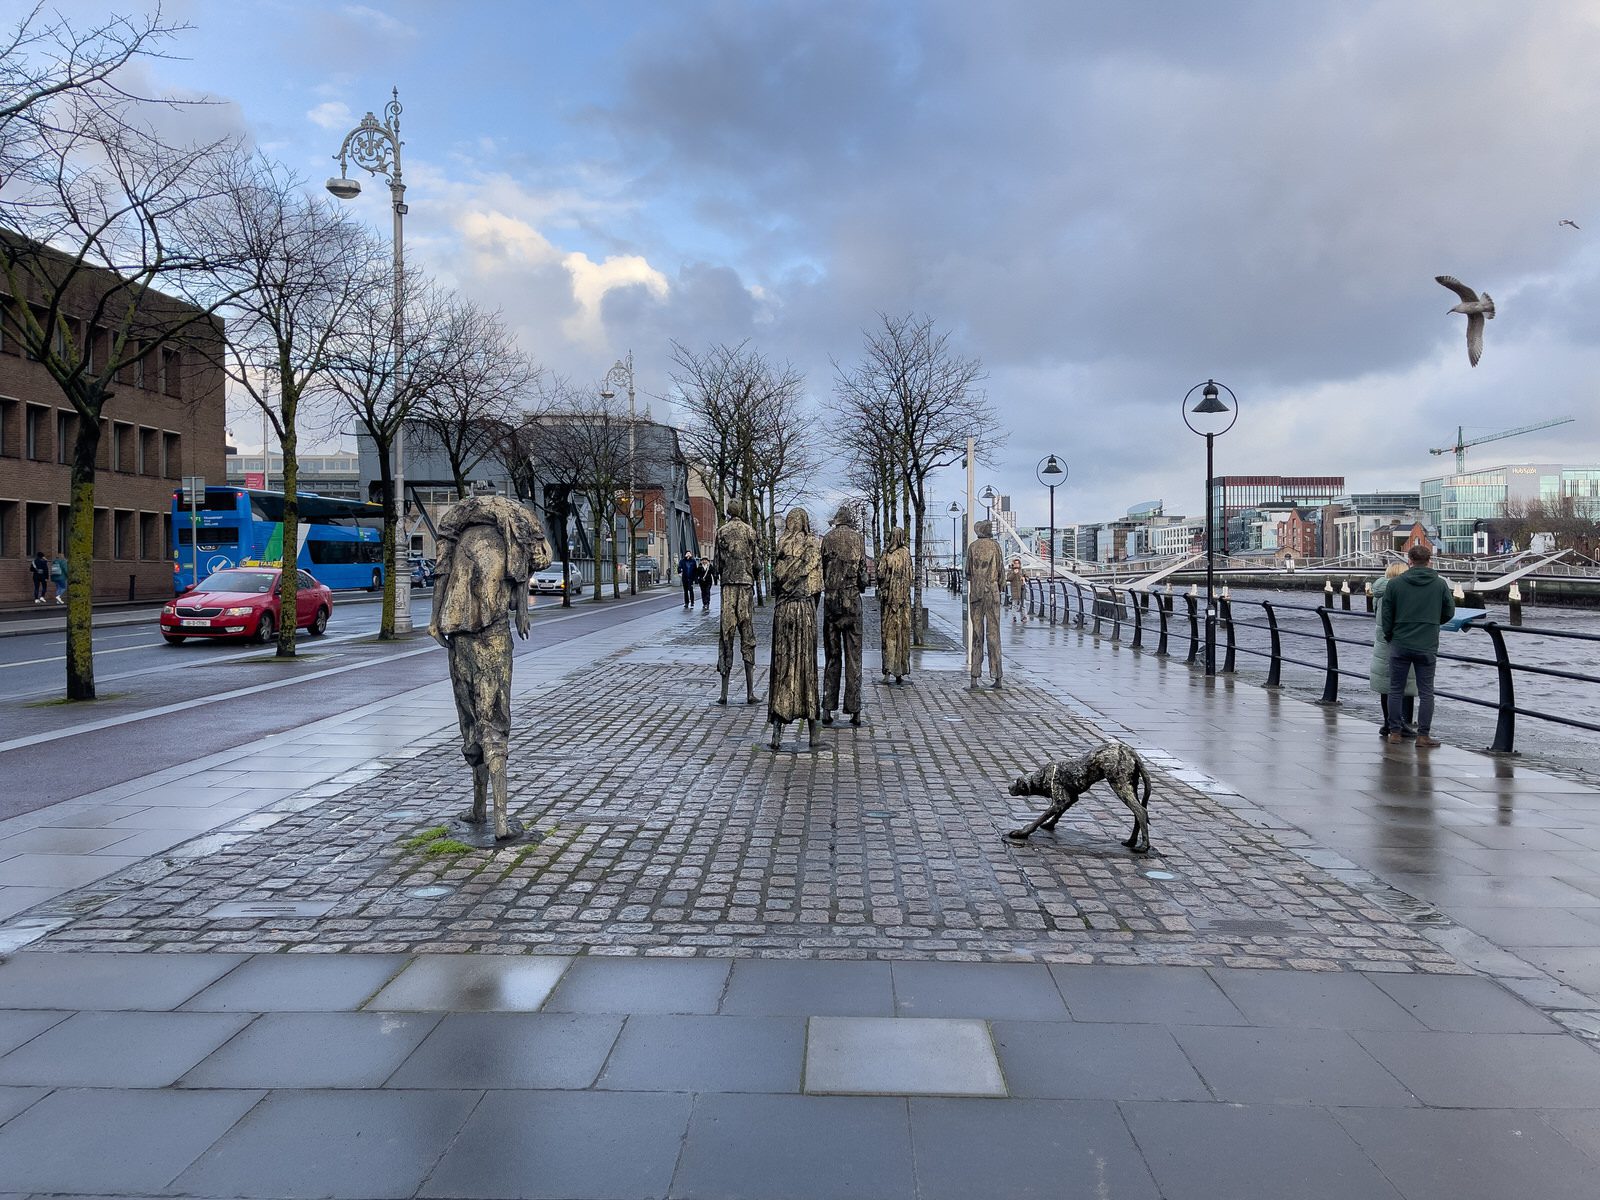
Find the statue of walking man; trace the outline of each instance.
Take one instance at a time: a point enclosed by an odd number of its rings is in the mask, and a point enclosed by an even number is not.
[[[880,624],[882,655],[881,665],[884,678],[893,675],[895,684],[903,683],[910,673],[911,611],[913,573],[906,532],[903,527],[895,526],[889,533],[888,550],[878,562],[877,594],[880,607]]]
[[[428,633],[447,650],[465,757],[473,772],[473,803],[461,819],[479,826],[487,821],[487,796],[493,792],[495,840],[507,840],[522,833],[522,825],[507,815],[507,773],[512,667],[511,621],[514,615],[518,637],[527,638],[530,626],[529,577],[552,560],[543,530],[531,511],[503,496],[473,496],[450,507],[439,524],[436,589]]]
[[[832,519],[830,531],[822,537],[820,550],[824,584],[823,636],[825,667],[822,704],[824,725],[832,725],[834,711],[840,708],[841,668],[843,676],[843,712],[850,714],[852,725],[861,725],[862,626],[861,593],[867,586],[864,539],[858,529],[855,514],[848,505],[842,505]]]
[[[778,543],[773,572],[774,610],[767,718],[772,727],[770,745],[774,751],[780,748],[783,726],[790,721],[805,721],[808,726],[808,745],[815,749],[821,740],[818,725],[820,703],[817,668],[817,606],[823,587],[820,541],[811,534],[808,513],[797,507],[786,517],[785,530]]]
[[[739,638],[745,674],[747,704],[759,703],[752,686],[755,657],[755,637],[753,623],[753,598],[757,551],[754,529],[743,519],[743,506],[734,500],[728,504],[726,520],[718,528],[714,545],[714,571],[720,580],[720,610],[718,668],[721,678],[721,694],[717,704],[727,705],[735,632]]]
[[[987,644],[992,687],[1001,688],[1003,679],[1000,640],[1001,583],[1003,572],[1003,553],[993,534],[992,522],[980,520],[974,527],[976,538],[967,549],[965,567],[969,598],[969,618],[972,630],[971,659],[969,667],[971,689],[979,686],[985,648]]]

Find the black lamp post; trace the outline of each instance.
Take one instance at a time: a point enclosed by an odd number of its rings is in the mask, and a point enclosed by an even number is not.
[[[985,485],[978,497],[986,505],[986,520],[993,522],[992,511],[994,502],[998,497],[991,485]]]
[[[1050,499],[1049,538],[1049,557],[1051,578],[1056,574],[1055,557],[1055,518],[1054,495],[1056,487],[1064,483],[1068,475],[1067,467],[1052,453],[1041,461],[1036,472],[1038,478],[1049,490]]]
[[[952,592],[957,590],[956,583],[960,571],[959,558],[958,524],[962,511],[960,504],[956,502],[952,502],[947,510],[952,520],[952,564],[951,587]]]
[[[1183,398],[1182,409],[1184,422],[1191,431],[1206,438],[1207,474],[1205,491],[1207,580],[1205,618],[1205,672],[1208,677],[1216,675],[1216,633],[1217,621],[1214,584],[1215,538],[1213,499],[1214,477],[1213,443],[1215,438],[1231,429],[1237,417],[1238,401],[1230,388],[1209,379],[1204,383],[1191,388]],[[1201,399],[1190,408],[1190,401],[1197,391],[1201,394]],[[1198,426],[1190,417],[1197,416],[1201,418]],[[1230,404],[1220,396],[1225,391]]]

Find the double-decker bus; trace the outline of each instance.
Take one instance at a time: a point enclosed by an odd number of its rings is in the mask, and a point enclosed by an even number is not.
[[[193,513],[183,492],[173,493],[172,536],[175,593],[181,593],[220,569],[251,563],[278,565],[284,561],[282,521],[285,499],[282,493],[232,487],[207,487]],[[386,567],[382,560],[382,505],[303,493],[298,496],[299,514],[297,564],[332,589],[381,588]]]

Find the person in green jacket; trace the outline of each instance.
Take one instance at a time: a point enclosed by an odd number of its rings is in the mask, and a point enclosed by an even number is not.
[[[1383,592],[1379,620],[1382,636],[1390,643],[1387,742],[1398,745],[1402,740],[1402,707],[1407,678],[1415,671],[1419,704],[1416,746],[1426,748],[1441,745],[1430,736],[1434,699],[1434,679],[1440,627],[1454,616],[1455,606],[1451,586],[1429,567],[1433,549],[1419,542],[1408,549],[1409,570],[1394,579]]]
[[[1390,646],[1384,637],[1380,620],[1374,619],[1374,641],[1369,668],[1369,688],[1379,696],[1382,716],[1378,733],[1380,738],[1387,737],[1389,730],[1389,697],[1390,683],[1389,660]],[[1414,738],[1416,684],[1414,678],[1406,683],[1402,726],[1401,731],[1403,737]],[[1384,575],[1371,584],[1372,595],[1381,608],[1382,598],[1394,578],[1404,573],[1407,568],[1405,563],[1397,561],[1389,564]]]

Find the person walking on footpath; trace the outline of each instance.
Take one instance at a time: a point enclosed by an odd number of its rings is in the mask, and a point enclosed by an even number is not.
[[[33,603],[38,604],[45,603],[46,588],[49,577],[49,563],[42,551],[35,551],[30,564],[30,570],[33,594]]]
[[[1422,749],[1441,745],[1430,735],[1434,703],[1434,680],[1440,627],[1454,617],[1455,605],[1450,585],[1430,568],[1432,548],[1420,542],[1412,545],[1406,554],[1410,567],[1386,586],[1380,611],[1380,633],[1390,643],[1387,742],[1398,745],[1403,739],[1403,696],[1409,674],[1415,672],[1419,703],[1416,745]]]
[[[55,589],[55,599],[57,604],[64,604],[68,581],[68,564],[66,558],[59,552],[50,563],[50,577]]]
[[[1025,604],[1026,584],[1020,559],[1014,558],[1011,562],[1006,580],[1011,602],[1013,622],[1026,621],[1027,617]]]
[[[684,602],[683,606],[685,611],[693,607],[696,582],[699,566],[698,561],[692,551],[686,550],[678,568],[682,583]]]
[[[1379,731],[1379,737],[1387,737],[1390,726],[1389,692],[1390,680],[1389,660],[1390,645],[1383,633],[1380,617],[1374,624],[1374,641],[1369,670],[1369,687],[1378,695],[1383,716]],[[1403,738],[1416,737],[1414,725],[1417,688],[1415,679],[1408,679],[1405,688],[1405,695],[1400,732]],[[1382,599],[1392,580],[1406,572],[1406,564],[1395,562],[1389,565],[1384,576],[1375,581],[1372,587],[1372,594],[1381,611]]]
[[[696,578],[700,591],[703,612],[709,613],[712,586],[715,579],[715,571],[712,561],[708,558],[700,558],[697,565]]]

